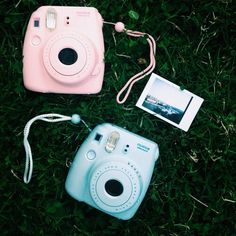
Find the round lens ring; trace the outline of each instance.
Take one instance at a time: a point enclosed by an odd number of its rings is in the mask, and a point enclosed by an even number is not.
[[[63,49],[59,52],[58,57],[61,63],[65,64],[66,65],[71,65],[75,63],[77,61],[78,57],[77,53],[74,49],[70,48],[65,48]]]
[[[123,186],[119,181],[112,179],[110,180],[108,180],[105,184],[105,189],[108,194],[115,197],[120,196],[123,192]]]

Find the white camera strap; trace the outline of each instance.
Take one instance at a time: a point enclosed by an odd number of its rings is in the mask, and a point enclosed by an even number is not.
[[[52,123],[66,121],[70,121],[74,124],[79,124],[81,121],[91,132],[91,130],[86,123],[82,120],[78,114],[74,114],[71,116],[67,116],[59,114],[53,113],[48,113],[50,114],[45,114],[39,115],[29,120],[25,126],[24,131],[24,137],[23,142],[25,150],[26,156],[25,166],[24,177],[24,181],[27,185],[30,181],[32,176],[33,168],[33,161],[31,148],[29,143],[28,138],[31,126],[35,121],[39,120]]]
[[[115,26],[115,30],[118,32],[124,32],[128,35],[134,37],[145,37],[148,43],[150,48],[150,52],[149,56],[150,58],[150,62],[148,66],[142,71],[130,78],[127,82],[119,92],[116,97],[117,103],[122,104],[126,101],[130,93],[132,88],[135,83],[151,73],[155,68],[156,62],[155,58],[156,50],[156,43],[154,39],[151,35],[142,32],[129,30],[125,28],[124,24],[121,22],[113,23],[104,21],[105,24],[110,24]],[[122,100],[121,98],[120,98],[123,93],[125,93]]]

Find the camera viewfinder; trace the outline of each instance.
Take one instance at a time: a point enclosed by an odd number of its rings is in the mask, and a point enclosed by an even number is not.
[[[99,142],[101,140],[102,136],[102,135],[98,133],[96,134],[94,139]]]
[[[34,27],[39,27],[39,17],[38,19],[34,19]]]

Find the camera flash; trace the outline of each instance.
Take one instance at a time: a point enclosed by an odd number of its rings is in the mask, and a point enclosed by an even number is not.
[[[111,153],[116,147],[118,141],[120,137],[120,134],[118,132],[114,131],[112,132],[111,132],[110,136],[109,136],[105,146],[105,150],[109,153]]]
[[[56,16],[57,18],[56,12],[53,8],[49,8],[51,9],[48,9],[46,16],[46,27],[50,30],[54,30],[56,27]]]

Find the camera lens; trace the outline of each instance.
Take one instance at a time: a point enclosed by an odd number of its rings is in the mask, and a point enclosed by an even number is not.
[[[105,185],[105,189],[108,194],[112,196],[116,196],[114,197],[121,195],[123,192],[123,186],[119,181],[112,179],[110,180],[108,180]]]
[[[75,63],[77,61],[78,57],[77,53],[74,49],[70,48],[65,48],[63,49],[59,52],[58,57],[61,62],[62,63],[66,65],[71,65]]]

